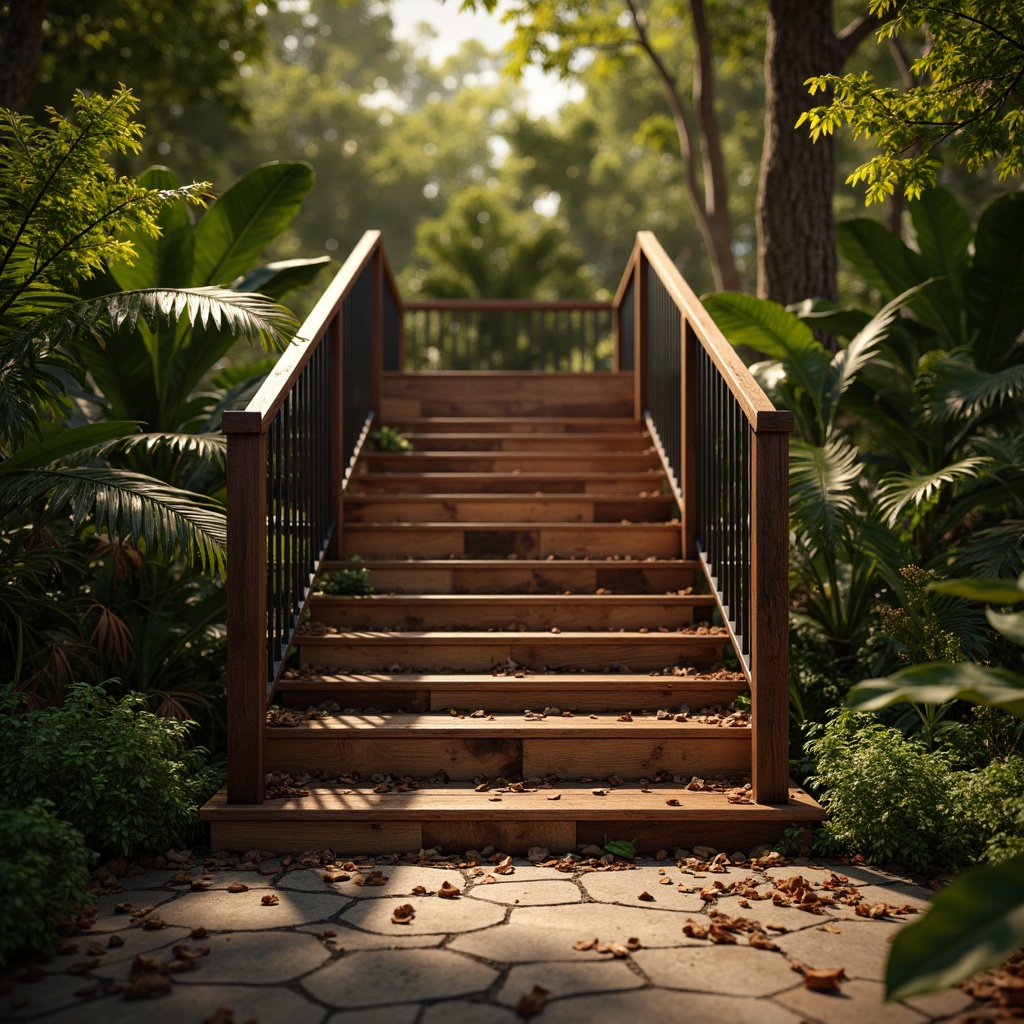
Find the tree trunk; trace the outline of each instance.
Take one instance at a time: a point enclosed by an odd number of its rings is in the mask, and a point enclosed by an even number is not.
[[[766,97],[765,130],[757,204],[758,255],[757,295],[785,304],[813,297],[836,299],[836,241],[833,208],[834,144],[828,135],[813,144],[806,129],[794,129],[798,117],[811,104],[804,81],[815,75],[840,71],[841,61],[832,22],[832,0],[769,0],[765,68]]]
[[[0,107],[22,112],[26,107],[37,78],[41,56],[43,35],[42,28],[45,16],[52,0],[10,0],[5,34],[0,49]]]

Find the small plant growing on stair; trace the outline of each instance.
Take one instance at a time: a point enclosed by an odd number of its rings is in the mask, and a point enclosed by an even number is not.
[[[609,840],[605,835],[605,843],[603,848],[609,853],[630,860],[636,859],[636,844],[642,836],[638,836],[629,841],[623,840]]]
[[[376,451],[385,452],[402,452],[411,451],[414,446],[396,427],[388,426],[382,426],[373,433],[370,438],[372,446]]]
[[[363,564],[363,559],[357,555],[353,555],[350,559],[350,568],[322,572],[317,579],[317,589],[324,594],[347,596],[367,596],[373,594],[374,589],[369,577],[369,571]]]

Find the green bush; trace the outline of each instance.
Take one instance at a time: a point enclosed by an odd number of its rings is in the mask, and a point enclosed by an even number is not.
[[[358,554],[350,557],[351,568],[323,572],[317,577],[316,589],[325,594],[347,596],[369,596],[375,592],[370,580],[369,571],[362,563],[362,559]]]
[[[398,428],[386,425],[381,427],[370,436],[371,444],[374,450],[384,452],[399,453],[413,450],[414,446],[401,432]]]
[[[1020,794],[1024,789],[1024,758],[1016,755],[995,760],[979,770],[956,770],[946,750],[929,752],[921,741],[877,722],[872,716],[843,711],[807,747],[815,766],[811,781],[830,817],[816,839],[821,852],[860,854],[873,863],[898,862],[917,869],[936,867],[958,870],[986,859],[1001,860],[1019,851],[1024,843],[1024,822],[1020,815]]]
[[[23,807],[0,806],[0,861],[5,867],[0,873],[0,966],[6,965],[10,958],[21,954],[48,950],[57,938],[61,922],[91,902],[86,887],[93,855],[86,847],[81,834],[54,814],[52,802],[38,799]]]
[[[218,775],[205,765],[203,748],[186,746],[188,734],[194,723],[159,717],[145,710],[146,697],[134,693],[115,700],[100,686],[74,683],[63,706],[17,713],[18,697],[9,690],[0,694],[0,775],[5,779],[7,799],[16,806],[28,806],[38,794],[54,800],[56,813],[80,832],[88,846],[101,855],[159,851],[192,840],[198,825],[198,805],[218,786]]]

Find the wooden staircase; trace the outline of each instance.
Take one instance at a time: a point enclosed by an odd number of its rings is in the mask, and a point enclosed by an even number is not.
[[[537,845],[561,854],[610,839],[635,839],[641,851],[707,845],[730,853],[779,839],[789,826],[806,829],[822,812],[802,791],[792,789],[787,803],[753,803],[749,689],[699,562],[683,559],[682,523],[656,440],[635,413],[633,373],[462,373],[383,373],[377,423],[396,426],[414,446],[411,452],[383,453],[363,448],[348,479],[337,559],[322,562],[320,574],[364,565],[375,592],[369,596],[311,595],[294,637],[295,653],[279,677],[262,739],[269,800],[229,804],[223,792],[204,808],[214,848],[323,849],[350,852],[408,852],[439,845],[448,852],[492,847],[518,855]]]

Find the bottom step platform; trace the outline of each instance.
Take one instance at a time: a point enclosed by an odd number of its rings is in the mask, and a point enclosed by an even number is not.
[[[762,805],[740,802],[742,790],[691,791],[676,785],[653,785],[647,790],[572,783],[518,790],[516,785],[477,792],[473,785],[452,783],[404,792],[376,792],[370,787],[307,784],[301,791],[309,794],[271,799],[256,805],[228,804],[223,790],[202,808],[202,818],[210,824],[212,848],[230,850],[265,849],[279,854],[328,849],[347,854],[406,853],[437,846],[450,853],[493,846],[507,854],[520,855],[539,845],[558,855],[575,851],[584,844],[602,845],[609,839],[635,840],[638,853],[706,845],[727,853],[746,852],[758,844],[777,842],[793,825],[808,837],[811,824],[824,818],[824,811],[804,790],[792,786],[786,805]]]

